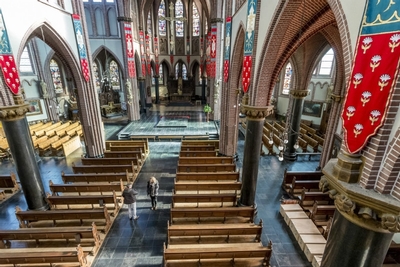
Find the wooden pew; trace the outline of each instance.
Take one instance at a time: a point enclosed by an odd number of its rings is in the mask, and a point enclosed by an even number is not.
[[[29,125],[29,129],[31,132],[36,129],[41,127],[45,124],[42,122],[37,122],[37,123]]]
[[[312,207],[313,206],[315,201],[316,201],[321,204],[327,205],[331,205],[335,201],[329,197],[329,193],[328,192],[312,191],[311,192],[305,189],[303,189],[300,196],[298,197],[299,199],[299,204],[305,211],[309,211]]]
[[[32,137],[33,145],[35,148],[38,147],[39,144],[47,140],[49,138],[46,136],[39,137],[33,136]]]
[[[63,172],[61,173],[62,179],[65,184],[72,183],[83,183],[81,182],[90,183],[109,183],[122,181],[131,182],[130,177],[129,179],[129,174],[126,170],[125,172],[117,173],[103,173],[95,174],[97,173],[77,174],[67,174]]]
[[[59,137],[57,136],[53,136],[39,143],[38,144],[37,146],[39,150],[39,154],[41,155],[45,155],[45,154],[50,148],[52,143],[53,143],[59,140]]]
[[[60,125],[56,127],[51,129],[45,130],[45,135],[49,137],[56,135],[59,136],[57,133],[59,131],[61,131],[71,125],[71,122],[69,121],[64,123],[63,123]]]
[[[262,226],[262,221],[261,219],[258,225],[254,224],[249,224],[245,223],[241,224],[192,224],[183,225],[175,224],[171,225],[167,221],[167,236],[168,244],[172,244],[190,241],[192,243],[206,243],[209,238],[213,238],[212,241],[216,237],[222,237],[224,242],[228,243],[235,242],[243,242],[243,239],[247,238],[244,236],[251,236],[250,242],[261,242]]]
[[[190,164],[182,164],[178,163],[177,166],[177,172],[235,172],[236,170],[236,164],[194,164],[196,165]]]
[[[232,207],[210,208],[173,208],[173,206],[170,210],[171,223],[177,223],[176,219],[196,219],[196,222],[199,223],[203,220],[204,221],[214,221],[216,220],[223,223],[226,223],[228,218],[233,219],[232,223],[237,223],[238,221],[245,222],[253,222],[254,213],[255,211],[253,207]]]
[[[47,250],[43,250],[43,248],[17,249],[0,250],[0,264],[7,264],[17,266],[24,264],[24,266],[30,266],[25,264],[33,264],[32,266],[37,266],[38,263],[43,264],[39,266],[43,266],[45,264],[51,264],[48,266],[55,266],[61,263],[77,263],[81,267],[85,267],[89,266],[86,259],[87,255],[83,252],[82,248],[79,244],[76,248],[54,248]]]
[[[203,266],[203,264],[208,264],[205,266],[237,266],[232,264],[236,262],[242,266],[270,266],[269,264],[272,252],[271,241],[268,247],[263,247],[261,243],[248,244],[244,245],[234,244],[213,244],[209,246],[205,245],[199,246],[191,246],[187,244],[181,246],[185,247],[177,247],[177,245],[171,245],[167,248],[164,242],[164,267],[192,267]]]
[[[172,207],[180,206],[189,207],[194,206],[189,204],[195,204],[195,207],[199,207],[200,202],[201,203],[205,204],[206,203],[215,203],[219,205],[220,207],[224,207],[224,203],[226,203],[227,202],[233,204],[229,206],[236,206],[237,202],[237,194],[235,193],[221,193],[217,194],[173,194],[172,197]]]
[[[306,130],[308,134],[309,133],[311,136],[314,135],[316,133],[316,129],[312,128],[304,123],[302,121],[300,124],[300,127]]]
[[[82,132],[82,126],[80,125],[78,125],[73,128],[65,131],[65,134],[71,137],[73,136],[80,135],[80,132]]]
[[[321,205],[317,202],[315,202],[311,211],[310,212],[309,216],[316,226],[326,226],[330,217],[333,217],[335,210],[336,210],[335,205]]]
[[[48,122],[44,124],[43,123],[41,124],[36,126],[36,125],[30,127],[30,132],[31,136],[38,136],[35,133],[35,131],[40,131],[38,130],[44,129],[51,126],[54,123],[50,122]]]
[[[136,157],[129,158],[127,157],[119,157],[115,158],[81,158],[82,165],[128,165],[133,164],[139,168],[139,170],[142,165],[142,161]]]
[[[312,138],[318,142],[319,144],[319,145],[323,146],[324,142],[324,138],[321,137],[316,134],[314,134]]]
[[[106,207],[106,203],[110,205],[112,210],[111,215],[116,216],[120,208],[115,192],[111,195],[82,195],[78,196],[74,195],[72,196],[68,195],[56,196],[48,194],[47,200],[51,207],[57,209],[58,206],[65,206],[69,209],[72,209],[71,206],[77,206],[76,209],[84,209],[81,205],[89,205],[89,209],[94,209],[96,205],[100,206],[97,208]]]
[[[58,221],[69,221],[70,224],[74,220],[78,220],[79,224],[78,225],[82,226],[84,220],[90,220],[92,223],[94,219],[104,221],[104,232],[107,233],[110,228],[111,224],[110,216],[106,207],[102,208],[94,209],[81,209],[59,210],[35,211],[34,210],[22,211],[17,205],[15,214],[19,222],[20,228],[28,228],[33,227],[32,223],[47,221],[52,221],[52,226],[56,226]]]
[[[112,153],[109,152],[119,153],[123,153],[120,157],[125,157],[130,153],[136,154],[140,153],[140,157],[143,161],[147,156],[147,155],[145,152],[145,148],[141,146],[125,146],[119,145],[121,146],[115,146],[111,145],[109,151],[105,151],[108,155]],[[119,156],[112,156],[114,157],[118,157]],[[134,156],[128,156],[131,157],[136,157]],[[106,156],[104,157],[108,157],[110,156]]]
[[[286,192],[292,184],[292,181],[295,176],[297,180],[320,180],[323,174],[322,171],[289,171],[285,169],[282,183],[282,187]]]
[[[59,127],[55,132],[55,134],[61,137],[68,134],[66,133],[73,129],[77,130],[76,129],[79,125],[80,127],[80,123],[79,121],[72,123],[71,123],[65,127],[60,129]]]
[[[104,151],[104,158],[116,158],[123,157],[132,158],[136,158],[140,159],[143,163],[145,160],[146,156],[143,152],[143,149],[139,147],[137,151]]]
[[[180,150],[181,152],[185,151],[215,151],[215,147],[214,146],[202,145],[181,145],[181,149]]]
[[[188,191],[195,192],[198,194],[203,193],[207,193],[211,191],[216,191],[216,193],[223,193],[232,192],[237,194],[240,193],[241,188],[243,183],[235,181],[227,182],[210,182],[202,183],[184,182],[180,181],[182,182],[175,182],[174,185],[174,192],[177,194],[184,192],[186,193]]]
[[[178,161],[178,163],[183,164],[233,164],[234,162],[234,158],[232,157],[228,157],[223,156],[219,157],[180,157]]]
[[[273,147],[273,142],[272,144],[268,143],[270,142],[270,138],[267,136],[269,135],[263,134],[262,139],[264,145],[268,150],[268,155],[272,155],[274,154]]]
[[[138,170],[133,163],[129,165],[76,165],[72,162],[72,168],[74,173],[119,173],[126,172],[130,173],[137,174]]]
[[[315,140],[307,135],[301,135],[301,138],[305,140],[308,144],[309,145],[312,147],[313,151],[314,152],[318,152],[318,149],[319,143]]]
[[[182,140],[182,145],[201,145],[214,146],[216,150],[217,149],[219,148],[219,140]]]
[[[295,176],[292,181],[292,184],[289,186],[289,190],[287,190],[288,194],[293,198],[296,198],[304,189],[308,191],[312,190],[317,191],[319,190],[319,180],[297,180],[297,178]]]
[[[102,195],[112,194],[113,190],[117,196],[120,196],[122,191],[124,190],[124,186],[121,178],[119,183],[99,184],[100,183],[92,184],[81,184],[77,183],[71,184],[54,184],[51,179],[49,182],[49,186],[53,196],[57,196],[61,193],[68,193],[68,195],[74,194],[79,195],[90,193],[99,193]]]
[[[112,150],[111,147],[112,146],[134,146],[143,147],[144,149],[144,153],[147,154],[151,151],[149,151],[149,146],[147,138],[146,140],[136,140],[124,141],[110,140],[105,142],[106,148],[106,150]]]
[[[70,140],[70,136],[66,136],[62,137],[58,140],[54,142],[50,145],[51,154],[54,156],[59,156],[63,154],[63,144]]]
[[[41,136],[46,135],[46,132],[50,132],[51,130],[56,128],[62,124],[61,122],[57,122],[55,123],[50,125],[44,128],[38,129],[40,130],[35,130],[33,133],[33,135],[36,135],[37,137]]]
[[[217,156],[217,152],[215,151],[180,151],[179,156],[180,157],[213,157]]]
[[[65,239],[66,243],[72,240],[79,244],[84,241],[81,239],[89,239],[92,244],[93,242],[93,254],[96,254],[101,245],[101,241],[100,236],[97,230],[96,224],[93,222],[91,227],[54,227],[32,228],[24,228],[9,230],[0,230],[0,248],[12,247],[11,241],[30,241],[34,240],[38,246],[40,244],[40,240],[46,241],[51,240],[60,240]]]
[[[8,193],[14,193],[19,190],[20,190],[20,187],[18,183],[17,182],[17,178],[15,173],[11,171],[10,175],[0,175],[0,190],[1,190]]]
[[[206,182],[217,181],[239,181],[239,172],[217,172],[213,173],[207,172],[199,172],[195,173],[176,173],[176,182],[185,181],[202,181]]]

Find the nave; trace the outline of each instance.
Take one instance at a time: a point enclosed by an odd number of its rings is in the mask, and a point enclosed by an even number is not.
[[[137,221],[130,221],[125,207],[120,211],[99,252],[92,265],[93,267],[104,266],[162,266],[163,244],[166,240],[167,226],[173,186],[181,142],[172,142],[156,141],[150,143],[150,153],[134,185],[139,192],[137,212],[140,217]],[[273,244],[273,255],[271,261],[271,266],[280,267],[288,267],[311,266],[303,254],[285,222],[279,212],[280,202],[283,192],[281,188],[282,179],[285,168],[296,171],[307,170],[314,170],[318,165],[318,161],[309,161],[301,158],[296,162],[280,162],[276,156],[263,156],[260,160],[256,199],[258,213],[254,221],[258,224],[260,217],[263,221],[262,243],[266,246],[270,239]],[[39,165],[46,193],[49,191],[48,181],[61,182],[61,171],[72,173],[71,164],[75,161],[79,161],[82,151],[78,151],[65,159],[61,158],[43,158]],[[18,222],[15,217],[15,206],[19,206],[23,209],[27,208],[23,194],[19,193],[1,205],[0,214],[0,229],[18,229]],[[159,208],[155,211],[150,210],[150,200],[146,194],[146,184],[149,176],[155,176],[160,182]],[[241,170],[243,157],[244,139],[240,133],[238,148],[238,156],[237,167]],[[15,166],[10,162],[5,161],[1,163],[0,174],[6,174],[15,170]],[[112,138],[115,134],[115,128],[120,126],[107,124],[105,128],[107,136]],[[145,117],[158,116],[157,112],[141,116]],[[203,114],[199,112],[200,119]]]

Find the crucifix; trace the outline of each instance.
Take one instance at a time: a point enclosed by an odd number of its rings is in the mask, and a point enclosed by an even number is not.
[[[170,53],[173,54],[174,48],[174,22],[179,21],[187,21],[187,19],[183,17],[179,17],[179,18],[174,17],[174,3],[170,2],[169,7],[170,13],[169,11],[170,17],[159,16],[159,19],[162,20],[170,21]]]

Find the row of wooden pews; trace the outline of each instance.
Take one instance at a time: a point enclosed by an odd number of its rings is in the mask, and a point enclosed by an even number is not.
[[[12,230],[0,230],[0,238],[2,242],[0,252],[0,263],[22,264],[33,267],[37,262],[58,265],[73,262],[75,266],[89,266],[101,245],[112,224],[113,220],[120,210],[122,199],[121,195],[124,185],[128,182],[133,182],[148,153],[148,143],[139,141],[133,143],[124,142],[125,147],[141,147],[140,159],[127,157],[127,159],[121,156],[116,159],[112,157],[109,161],[110,165],[107,165],[107,158],[100,158],[97,165],[92,165],[92,159],[83,159],[81,166],[86,166],[88,171],[96,169],[95,173],[74,168],[75,173],[61,173],[64,184],[55,184],[51,180],[49,186],[51,191],[47,196],[47,200],[51,209],[46,211],[23,211],[17,207],[16,216],[20,225],[20,229]],[[112,168],[96,168],[92,166],[115,166]],[[140,166],[134,165],[131,161],[140,162]],[[23,259],[17,254],[29,255]],[[119,170],[118,165],[124,166]],[[131,169],[125,169],[126,165]]]
[[[262,223],[254,224],[253,219],[255,211],[253,207],[237,207],[237,202],[241,187],[239,179],[239,174],[236,170],[223,168],[219,170],[217,166],[230,166],[235,163],[232,157],[217,157],[216,152],[218,141],[208,143],[192,141],[182,141],[181,152],[186,156],[180,156],[179,159],[172,200],[170,221],[168,225],[168,237],[167,242],[164,246],[164,267],[170,267],[183,266],[187,267],[196,266],[268,266],[271,255],[271,244],[265,248],[261,243]],[[208,151],[215,153],[209,156],[199,156],[200,151]],[[195,166],[211,166],[205,169]],[[207,150],[210,146],[214,149]],[[183,164],[185,168],[180,168]]]
[[[20,187],[17,181],[17,178],[15,173],[11,172],[10,175],[0,175],[0,201],[3,201],[10,198],[12,196],[17,192],[20,191]]]

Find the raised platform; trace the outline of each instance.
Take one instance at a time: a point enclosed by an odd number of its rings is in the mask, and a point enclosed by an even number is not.
[[[160,116],[160,120],[158,122],[155,126],[155,127],[159,127],[178,128],[184,128],[188,126],[188,121],[190,117],[188,116]]]

